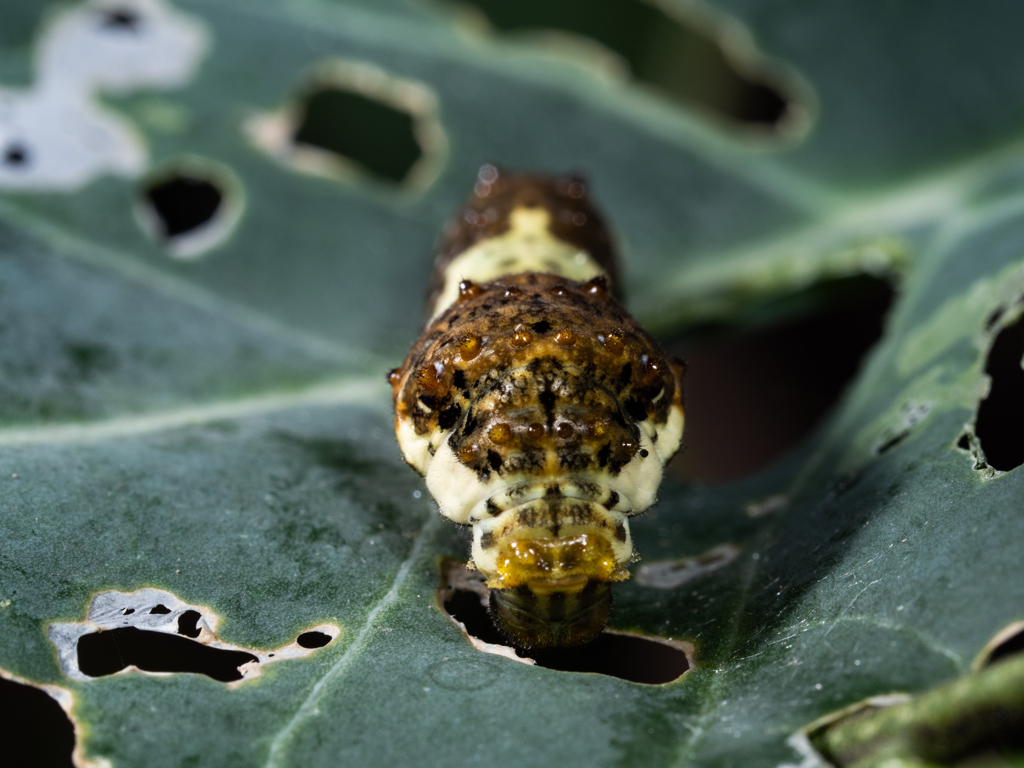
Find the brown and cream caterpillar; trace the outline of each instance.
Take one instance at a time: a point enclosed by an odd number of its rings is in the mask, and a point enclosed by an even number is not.
[[[585,644],[604,628],[611,611],[610,583],[630,577],[626,565],[635,559],[628,519],[653,505],[665,464],[679,449],[683,430],[682,365],[666,357],[652,337],[625,311],[615,297],[617,270],[611,240],[600,216],[587,199],[583,179],[504,174],[484,165],[472,196],[444,231],[428,299],[429,324],[399,369],[391,371],[397,439],[406,461],[423,476],[444,517],[473,528],[472,563],[491,587],[491,614],[498,627],[521,648]]]

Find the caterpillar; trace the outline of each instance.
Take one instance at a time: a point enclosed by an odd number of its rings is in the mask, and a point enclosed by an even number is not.
[[[683,433],[682,364],[669,358],[618,301],[618,265],[606,224],[588,198],[584,178],[509,174],[487,164],[481,168],[472,195],[443,231],[428,294],[426,328],[400,367],[391,371],[396,434],[405,461],[423,477],[444,518],[473,528],[471,562],[490,586],[490,614],[496,626],[518,647],[572,646],[589,642],[605,627],[612,609],[611,583],[629,578],[628,564],[636,560],[628,520],[654,504],[665,464],[679,449]]]

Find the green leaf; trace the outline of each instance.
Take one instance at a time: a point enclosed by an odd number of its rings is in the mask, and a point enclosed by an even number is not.
[[[101,173],[72,188],[19,187],[0,178],[0,672],[64,696],[78,729],[79,759],[122,765],[776,765],[802,762],[789,739],[811,721],[871,696],[923,690],[959,676],[993,635],[1023,613],[1021,471],[992,471],[971,425],[987,384],[986,359],[995,336],[1018,319],[1024,287],[1024,175],[1020,11],[998,4],[719,0],[706,8],[675,0],[664,7],[719,36],[738,61],[783,78],[812,119],[803,135],[759,138],[602,70],[580,49],[553,50],[507,34],[468,32],[449,9],[409,2],[182,0],[175,7],[204,41],[190,76],[173,85],[96,92],[103,109],[144,138],[144,163],[127,174]],[[550,171],[584,169],[622,245],[630,308],[664,335],[709,323],[739,322],[824,280],[868,273],[899,281],[899,294],[883,338],[827,423],[798,451],[758,476],[712,487],[667,476],[658,506],[635,526],[636,545],[649,565],[696,557],[729,543],[738,557],[668,589],[630,581],[618,587],[613,627],[695,642],[697,667],[672,684],[651,687],[606,676],[555,671],[476,651],[434,603],[441,557],[465,557],[467,536],[438,518],[420,481],[400,460],[393,438],[385,370],[398,363],[418,333],[432,243],[485,162]],[[277,115],[317,83],[354,72],[444,134],[424,149],[435,170],[402,187],[344,165],[297,170],[287,152],[271,157],[251,140],[252,120]],[[99,626],[88,608],[98,595],[160,589],[202,615],[202,641],[261,654],[260,674],[229,684],[199,674],[78,676],[61,660],[54,625]],[[176,169],[214,180],[237,215],[187,259],[146,227],[146,191]],[[39,86],[35,58],[64,6],[9,0],[0,32],[0,106]],[[298,652],[292,641],[314,627],[338,628],[326,647]],[[48,149],[0,121],[0,151],[16,138],[37,154]]]
[[[971,757],[983,765],[1011,765],[1021,763],[1019,735],[1015,733],[1024,710],[1022,701],[1024,661],[1018,657],[992,668],[985,669],[914,697],[881,697],[850,708],[813,728],[812,737],[814,744],[833,764],[845,766],[913,765],[940,765],[959,762]]]

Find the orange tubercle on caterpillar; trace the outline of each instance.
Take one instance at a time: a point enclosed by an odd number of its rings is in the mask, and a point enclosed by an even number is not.
[[[576,342],[576,336],[570,329],[563,329],[555,334],[554,338],[555,342],[561,346],[566,346],[564,347],[573,346]]]
[[[462,360],[468,362],[476,358],[480,351],[482,346],[481,341],[478,337],[471,335],[467,335],[459,342],[459,351]]]

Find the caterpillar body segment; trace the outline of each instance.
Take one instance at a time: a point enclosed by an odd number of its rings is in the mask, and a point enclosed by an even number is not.
[[[602,630],[611,610],[610,583],[630,577],[626,566],[634,557],[628,519],[653,505],[666,461],[679,449],[683,430],[682,365],[665,357],[656,343],[616,300],[612,285],[617,273],[610,240],[599,215],[587,201],[582,180],[502,175],[485,165],[473,196],[446,230],[428,300],[429,324],[400,369],[391,372],[398,442],[407,462],[423,476],[444,517],[473,528],[472,565],[487,577],[495,622],[518,646],[580,645]]]

